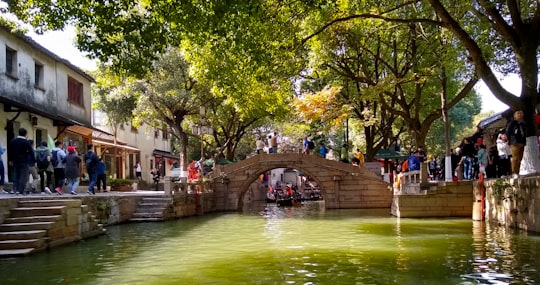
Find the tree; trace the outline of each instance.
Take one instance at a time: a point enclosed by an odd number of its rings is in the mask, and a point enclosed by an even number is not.
[[[223,153],[226,159],[233,160],[237,149],[246,134],[264,123],[270,118],[274,121],[280,121],[288,112],[288,105],[292,92],[292,85],[289,79],[283,76],[268,77],[268,74],[274,73],[273,67],[253,66],[249,57],[236,58],[234,52],[227,50],[217,53],[208,45],[200,45],[191,41],[185,41],[182,46],[188,60],[192,63],[191,71],[201,84],[209,86],[211,95],[214,99],[208,103],[209,112],[208,123],[214,129],[213,138],[219,154]]]
[[[107,124],[112,128],[114,139],[116,144],[116,137],[118,129],[122,124],[130,123],[133,117],[133,112],[136,108],[141,86],[134,78],[127,78],[116,75],[104,65],[100,65],[93,75],[96,81],[91,90],[94,108],[99,110],[106,114]]]
[[[33,25],[38,33],[47,30],[58,30],[72,23],[78,28],[77,43],[81,49],[102,62],[110,63],[117,71],[143,76],[151,67],[152,61],[169,47],[177,47],[187,40],[194,42],[199,46],[210,46],[216,55],[223,55],[223,66],[228,66],[237,59],[248,59],[254,69],[266,66],[275,73],[280,72],[284,74],[291,65],[279,64],[285,59],[302,52],[302,48],[292,49],[304,15],[309,11],[311,3],[306,4],[301,1],[252,1],[236,0],[214,1],[165,1],[161,0],[147,1],[89,1],[61,0],[57,1],[39,0],[23,1],[9,1],[9,9],[21,19]],[[268,75],[261,72],[260,76],[264,78]],[[208,72],[220,72],[212,69]]]
[[[423,23],[443,27],[449,30],[456,37],[467,54],[463,61],[468,60],[474,65],[476,74],[482,79],[494,95],[500,100],[515,110],[519,109],[523,110],[529,133],[529,137],[524,159],[524,171],[533,172],[540,168],[540,161],[538,157],[538,143],[536,139],[537,129],[534,118],[537,111],[539,93],[538,74],[540,35],[540,6],[536,0],[519,1],[515,0],[504,1],[486,0],[477,0],[461,1],[459,5],[455,5],[455,1],[428,0],[429,1],[410,1],[388,6],[383,3],[375,4],[371,2],[372,8],[362,10],[359,14],[356,10],[344,16],[340,15],[329,20],[309,36],[305,37],[304,41],[308,40],[337,23],[346,22],[355,19],[380,19],[396,23]],[[521,94],[514,94],[503,88],[495,73],[495,69],[504,74],[510,72],[518,73],[522,79],[522,87]]]
[[[143,86],[137,105],[136,118],[136,122],[139,124],[144,122],[157,129],[162,129],[163,122],[172,130],[172,134],[178,141],[180,145],[180,155],[181,167],[183,171],[187,171],[187,156],[188,136],[193,135],[189,130],[188,119],[196,120],[195,119],[199,113],[199,107],[207,104],[210,99],[208,88],[199,84],[196,80],[189,75],[189,64],[183,59],[180,49],[172,49],[158,58],[154,64],[154,71],[147,74],[141,82]]]
[[[497,98],[515,110],[523,110],[528,132],[527,146],[523,164],[525,172],[535,172],[539,169],[537,132],[537,128],[534,117],[538,109],[538,99],[540,92],[538,81],[540,36],[540,5],[537,0],[519,1],[515,0],[503,1],[491,1],[487,0],[467,1],[470,12],[468,17],[462,17],[461,11],[456,11],[453,5],[446,4],[438,0],[428,0],[431,6],[441,21],[441,25],[450,30],[461,42],[469,54],[469,58],[474,64],[479,76]],[[518,73],[522,79],[521,94],[513,94],[502,87],[495,74],[494,69],[504,73],[511,72]],[[487,27],[487,30],[474,28],[474,27]]]
[[[332,83],[345,86],[339,103],[351,105],[352,115],[364,122],[367,109],[377,118],[378,124],[364,124],[367,158],[371,159],[379,148],[389,146],[395,138],[393,130],[400,131],[394,124],[398,118],[406,125],[416,145],[425,145],[425,140],[434,121],[441,116],[442,111],[455,105],[467,95],[477,81],[476,77],[467,71],[467,67],[455,63],[459,57],[458,48],[451,39],[444,43],[440,39],[449,36],[441,33],[434,27],[425,27],[417,23],[392,24],[378,20],[365,20],[350,18],[343,22],[334,22],[323,30],[319,30],[313,33],[306,42],[312,46],[318,65],[311,67],[319,73],[332,74],[337,79]],[[340,10],[332,6],[326,14],[331,19],[344,13]],[[442,94],[446,103],[442,106],[442,98],[432,94]],[[348,7],[347,13],[358,12]],[[318,20],[324,24],[326,20]],[[366,7],[356,7],[361,10]]]

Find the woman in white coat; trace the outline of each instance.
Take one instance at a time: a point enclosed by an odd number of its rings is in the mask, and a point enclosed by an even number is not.
[[[498,135],[498,137],[496,141],[498,154],[497,173],[497,177],[505,177],[509,175],[510,165],[511,152],[510,148],[506,134],[502,133]]]

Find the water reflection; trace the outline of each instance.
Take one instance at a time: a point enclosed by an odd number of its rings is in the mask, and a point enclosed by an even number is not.
[[[0,260],[0,272],[3,284],[238,284],[458,284],[538,284],[539,277],[537,256],[540,252],[540,240],[537,236],[526,234],[463,219],[398,219],[388,215],[388,210],[325,210],[315,204],[298,208],[280,208],[263,204],[244,214],[221,214],[162,223],[133,224],[110,227],[106,236],[62,247],[27,258]],[[25,274],[30,269],[32,274]]]
[[[463,275],[464,278],[474,280],[478,284],[537,284],[538,274],[537,270],[538,266],[538,262],[530,252],[522,252],[522,249],[527,248],[527,251],[538,250],[538,236],[532,235],[514,230],[480,222],[473,222],[473,257],[471,261],[472,272]],[[530,240],[535,242],[529,244]],[[533,249],[528,247],[533,246]]]

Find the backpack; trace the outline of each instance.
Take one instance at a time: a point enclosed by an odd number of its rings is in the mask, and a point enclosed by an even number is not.
[[[37,158],[36,156],[37,165],[38,169],[47,169],[47,166],[48,168],[50,161],[49,163],[47,152],[45,151],[39,151],[41,152],[37,152]]]
[[[315,148],[315,145],[313,141],[309,141],[308,143],[308,147],[311,151],[312,150]]]
[[[51,160],[50,161],[54,168],[55,167],[58,165],[58,151],[56,150],[52,150],[51,156]]]
[[[85,163],[86,169],[90,171],[94,171],[96,167],[96,164],[93,159],[93,153],[89,151],[89,152],[86,153],[85,158]]]

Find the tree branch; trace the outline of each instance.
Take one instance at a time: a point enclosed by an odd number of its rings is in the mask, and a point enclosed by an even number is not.
[[[355,19],[378,19],[391,22],[402,23],[427,23],[435,25],[442,26],[443,24],[442,22],[430,19],[421,18],[413,19],[407,19],[393,18],[387,17],[380,15],[368,13],[363,14],[358,14],[340,18],[335,19],[326,24],[310,35],[301,40],[301,45],[303,45],[312,38],[320,34],[333,25],[337,23],[349,21]]]

